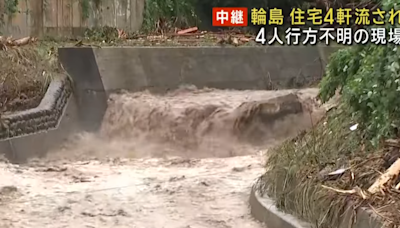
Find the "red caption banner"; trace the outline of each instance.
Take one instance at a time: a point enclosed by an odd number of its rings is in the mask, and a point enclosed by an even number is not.
[[[220,26],[239,27],[243,27],[248,25],[248,9],[245,7],[214,7],[213,10],[212,18],[213,26]]]

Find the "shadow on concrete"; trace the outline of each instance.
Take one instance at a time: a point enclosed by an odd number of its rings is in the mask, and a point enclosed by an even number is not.
[[[80,122],[82,128],[86,131],[97,131],[100,127],[104,115],[107,107],[107,96],[100,75],[96,59],[92,48],[88,47],[88,48],[58,48],[59,59],[63,67],[72,78],[74,83],[74,96],[77,103]]]

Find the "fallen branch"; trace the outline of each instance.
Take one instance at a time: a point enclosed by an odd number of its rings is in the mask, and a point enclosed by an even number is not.
[[[23,38],[22,38],[15,40],[12,42],[13,46],[22,46],[28,44],[33,41],[35,40],[31,37],[25,37]]]
[[[399,158],[389,167],[385,173],[380,176],[368,190],[371,194],[374,194],[378,192],[382,192],[385,189],[389,182],[396,180],[400,173],[400,158]]]
[[[369,196],[365,191],[358,187],[355,187],[351,190],[346,190],[336,189],[328,186],[322,185],[321,187],[329,190],[344,194],[357,194],[364,199],[367,199]]]
[[[326,189],[340,193],[347,194],[355,194],[356,192],[356,190],[354,189],[350,190],[346,190],[336,189],[328,186],[322,185],[321,187]]]
[[[30,36],[18,39],[13,39],[12,36],[7,37],[1,36],[0,37],[0,45],[3,46],[22,46],[36,41],[36,38],[30,37]]]

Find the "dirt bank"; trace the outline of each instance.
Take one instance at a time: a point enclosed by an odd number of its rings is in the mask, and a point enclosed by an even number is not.
[[[54,47],[50,44],[39,42],[20,47],[8,47],[4,49],[0,49],[0,67],[1,71],[0,78],[0,114],[3,112],[8,112],[19,111],[37,107],[44,95],[53,75],[61,72],[56,59]]]

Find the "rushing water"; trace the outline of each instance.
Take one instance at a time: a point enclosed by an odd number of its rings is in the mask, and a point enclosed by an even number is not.
[[[264,170],[264,158],[268,148],[287,137],[294,136],[298,131],[310,127],[311,122],[309,113],[284,117],[263,135],[261,144],[256,146],[239,140],[232,133],[234,120],[247,111],[237,112],[238,108],[244,101],[264,100],[285,94],[291,91],[253,91],[211,90],[179,90],[166,95],[153,95],[145,92],[129,94],[112,95],[100,134],[81,134],[72,139],[69,143],[50,154],[47,158],[33,161],[28,165],[22,166],[7,164],[1,164],[0,174],[1,186],[16,186],[0,192],[0,227],[94,227],[181,228],[259,228],[264,227],[251,219],[247,205],[248,196],[252,183]],[[305,101],[316,94],[315,89],[302,90],[301,98]]]

